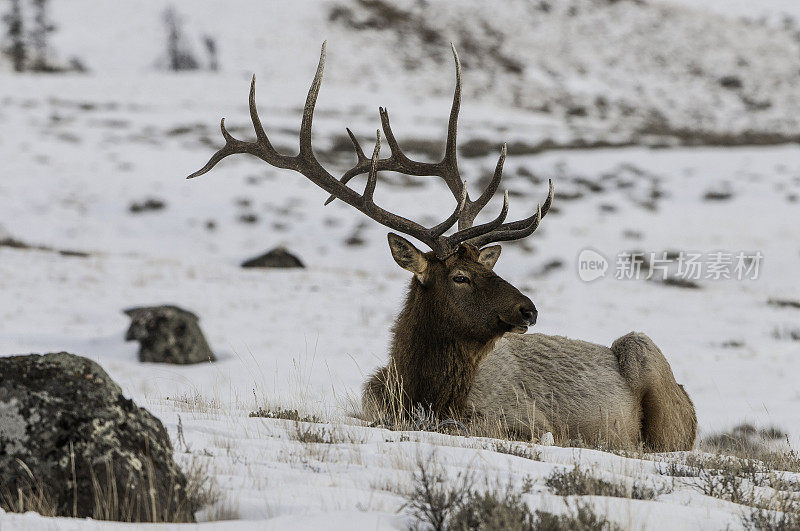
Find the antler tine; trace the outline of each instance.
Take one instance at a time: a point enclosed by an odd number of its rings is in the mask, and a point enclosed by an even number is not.
[[[461,100],[462,87],[461,64],[455,45],[451,42],[451,48],[454,59],[456,71],[456,82],[451,110],[448,125],[448,131],[444,158],[441,164],[450,166],[452,170],[457,174],[457,123]]]
[[[256,104],[255,91],[255,85],[256,77],[254,73],[252,77],[249,98],[249,107],[251,119],[256,135],[258,142],[262,144],[266,149],[274,151],[270,142],[264,130],[259,117]]]
[[[461,195],[456,208],[450,216],[444,221],[438,225],[430,229],[431,235],[435,238],[439,238],[457,222],[461,215],[466,205],[467,199],[467,191],[466,184],[464,181],[463,185]]]
[[[421,162],[412,160],[402,151],[391,128],[387,108],[379,107],[379,112],[382,128],[391,152],[389,157],[378,161],[378,170],[388,170],[416,176],[437,176],[444,180],[454,197],[459,200],[464,185],[459,175],[457,163],[456,137],[458,116],[460,107],[462,88],[461,64],[454,44],[451,44],[456,70],[456,83],[448,125],[448,130],[444,158],[439,162],[435,163]],[[369,171],[369,159],[363,160],[359,157],[359,161],[338,180],[345,185],[354,177]],[[471,202],[467,192],[467,201],[461,216],[470,211]],[[459,228],[464,228],[464,222],[459,218]],[[335,198],[330,196],[325,204],[332,202]]]
[[[528,218],[514,222],[509,223],[500,228],[502,230],[518,230],[527,228],[533,221],[536,217],[538,213],[535,213]],[[552,180],[550,178],[549,183],[549,190],[547,198],[541,208],[542,212],[542,217],[547,214],[553,201],[554,191]]]
[[[350,129],[346,127],[346,130],[351,141],[354,145],[354,146],[358,159],[359,164],[368,160],[363,151],[358,141]]]
[[[283,168],[291,167],[287,164],[292,157],[281,155],[273,148],[263,128],[258,114],[255,97],[255,74],[251,81],[249,96],[249,107],[251,119],[257,138],[257,142],[249,142],[236,139],[228,132],[225,126],[225,118],[221,119],[220,127],[222,135],[226,142],[225,146],[216,152],[210,159],[204,167],[188,176],[187,179],[198,177],[210,171],[215,165],[228,156],[236,154],[250,154],[258,157],[270,164]]]
[[[387,108],[379,107],[379,112],[382,128],[391,152],[388,158],[378,160],[378,170],[389,170],[416,176],[439,175],[441,163],[430,163],[414,161],[408,158],[399,146],[390,125]],[[342,184],[346,184],[354,177],[364,173],[368,173],[371,167],[370,159],[364,156],[360,144],[348,127],[347,132],[354,146],[358,158],[356,164],[349,170],[345,172],[339,180]],[[323,204],[327,205],[336,199],[332,194]],[[448,181],[449,188],[454,189]],[[456,185],[454,193],[459,189]]]
[[[323,75],[326,57],[326,40],[322,45],[318,66],[315,75],[308,93],[303,112],[300,131],[300,153],[299,157],[314,160],[312,146],[312,129],[313,115]]]
[[[464,241],[469,241],[491,232],[502,225],[507,215],[509,207],[509,195],[507,189],[504,194],[504,200],[502,209],[498,216],[492,221],[479,225],[466,228],[459,231],[447,238],[451,245],[455,246]]]
[[[379,156],[381,144],[381,137],[380,130],[376,130],[376,142],[371,160],[371,166],[364,192],[362,196],[367,204],[373,204],[373,197],[377,182],[377,163]]]
[[[349,137],[354,146],[357,156],[357,163],[353,168],[349,170],[339,179],[342,184],[347,184],[352,178],[360,173],[360,170],[364,164],[370,163],[371,168],[371,160],[365,156],[360,144],[357,139],[349,128],[345,128]],[[326,206],[336,199],[335,195],[330,195],[323,205]]]
[[[408,164],[413,163],[402,151],[392,131],[388,115],[388,110],[383,107],[379,107],[379,114],[382,128],[386,137],[389,146],[391,151],[391,158],[395,163]]]
[[[541,204],[537,204],[537,213],[529,218],[530,222],[528,226],[520,229],[512,230],[500,230],[474,239],[468,242],[479,248],[489,243],[521,239],[533,233],[538,227],[543,215]]]
[[[261,149],[257,144],[243,141],[236,139],[229,133],[225,127],[225,121],[223,117],[220,124],[221,133],[226,142],[225,146],[212,155],[208,162],[199,170],[186,177],[188,180],[202,175],[208,172],[218,163],[223,159],[231,155],[238,154],[249,154],[261,157]]]
[[[502,178],[503,167],[507,152],[507,145],[504,143],[492,178],[476,201],[470,203],[464,214],[459,221],[459,230],[465,229],[471,227],[478,214],[486,205],[494,195],[499,185]]]
[[[536,213],[530,217],[522,220],[505,224],[499,227],[494,231],[469,240],[469,243],[479,248],[489,243],[503,241],[516,240],[530,235],[537,229],[541,220],[548,212],[553,200],[554,194],[553,180],[549,180],[549,192],[544,205],[538,204]]]

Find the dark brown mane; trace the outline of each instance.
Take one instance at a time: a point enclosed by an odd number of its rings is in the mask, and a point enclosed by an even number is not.
[[[428,264],[424,282],[416,276],[411,279],[403,307],[393,325],[389,365],[379,370],[366,384],[366,390],[372,394],[382,411],[409,411],[419,405],[441,417],[458,417],[467,410],[467,398],[480,363],[493,348],[496,342],[509,328],[494,315],[518,312],[520,308],[534,308],[530,300],[480,262],[480,251],[469,245],[463,245],[446,260],[437,259],[434,253],[425,253],[424,258]],[[457,300],[453,293],[465,288],[454,287],[451,277],[454,273],[469,274],[471,279],[470,297],[467,301]]]
[[[405,391],[413,404],[419,404],[440,414],[454,414],[462,411],[479,363],[492,349],[497,338],[471,339],[458,337],[443,325],[443,310],[428,289],[415,278],[411,281],[406,302],[393,327],[390,355],[404,384]]]

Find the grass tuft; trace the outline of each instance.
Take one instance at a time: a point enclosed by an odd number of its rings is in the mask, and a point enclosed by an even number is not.
[[[499,441],[494,444],[494,451],[536,461],[541,461],[541,452],[527,445],[515,443],[510,441]]]
[[[321,418],[315,415],[301,415],[297,409],[286,409],[279,407],[272,409],[267,409],[260,406],[256,411],[250,412],[248,416],[253,417],[279,419],[289,420],[299,422],[320,423],[322,422]]]
[[[618,531],[619,527],[593,511],[590,505],[578,504],[567,514],[556,514],[538,510],[532,511],[523,496],[530,492],[530,484],[517,491],[510,483],[504,487],[488,488],[482,491],[475,488],[472,475],[458,475],[454,481],[449,481],[441,468],[431,458],[426,463],[419,459],[414,476],[414,487],[404,507],[410,510],[417,520],[417,528],[432,529],[436,531],[448,530],[469,531]]]
[[[127,522],[176,523],[194,522],[194,513],[203,507],[217,503],[220,497],[217,485],[208,471],[208,466],[193,461],[184,473],[187,481],[185,502],[174,505],[171,498],[163,499],[156,498],[156,489],[151,485],[136,489],[124,488],[125,482],[116,480],[114,464],[110,462],[104,463],[104,471],[91,469],[92,519],[101,520]],[[71,513],[60,511],[57,491],[36,477],[25,467],[30,477],[29,481],[15,492],[0,488],[0,507],[7,511],[21,513],[32,511],[45,516],[57,516],[78,517],[77,501],[79,492],[74,491]],[[153,479],[155,472],[152,461],[143,460],[147,478]]]
[[[639,483],[634,483],[632,487],[623,484],[613,483],[595,477],[583,470],[577,464],[570,470],[563,469],[555,470],[545,481],[546,485],[557,495],[566,496],[584,496],[591,495],[650,500],[662,493]]]

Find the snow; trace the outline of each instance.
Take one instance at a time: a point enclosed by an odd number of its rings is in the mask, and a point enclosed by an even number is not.
[[[656,0],[668,4],[682,4],[715,12],[729,17],[760,18],[778,21],[787,16],[795,19],[800,16],[800,4],[792,0],[762,0],[758,2],[753,2],[746,0],[705,0],[700,4],[691,0]]]
[[[201,523],[202,529],[406,528],[412,521],[402,507],[417,459],[434,455],[451,477],[468,470],[493,485],[534,478],[534,490],[524,498],[533,507],[563,512],[566,501],[548,492],[542,481],[553,469],[580,463],[604,477],[664,482],[653,462],[589,450],[540,446],[542,462],[497,453],[487,439],[365,428],[354,418],[361,382],[386,359],[389,331],[409,278],[390,258],[382,229],[339,201],[322,208],[326,194],[304,178],[243,157],[228,159],[209,174],[188,182],[183,177],[202,166],[222,139],[216,125],[223,115],[234,136],[251,138],[246,102],[249,76],[256,71],[260,113],[275,145],[294,150],[302,103],[324,39],[328,39],[328,62],[315,121],[315,147],[327,151],[350,125],[367,148],[378,124],[377,105],[388,105],[398,140],[443,140],[454,73],[447,55],[408,72],[401,61],[427,52],[409,45],[394,58],[395,36],[352,31],[326,20],[328,3],[219,3],[196,0],[176,5],[194,39],[207,32],[219,38],[222,71],[174,75],[153,69],[161,50],[160,3],[75,1],[53,4],[58,51],[82,58],[93,72],[86,75],[3,75],[0,79],[0,160],[0,233],[32,244],[91,253],[87,258],[0,247],[0,353],[10,354],[67,350],[97,360],[136,402],[160,417],[175,441],[181,424],[187,444],[175,446],[180,463],[206,462],[223,492],[222,501],[197,516],[210,520],[215,509],[228,508],[237,520]],[[541,314],[534,330],[607,344],[631,330],[644,331],[661,347],[697,407],[701,436],[745,422],[784,429],[797,449],[800,439],[800,345],[775,331],[797,329],[799,310],[767,305],[769,298],[800,300],[800,284],[793,280],[800,263],[800,146],[564,149],[509,157],[503,182],[512,191],[510,218],[526,217],[546,195],[546,178],[555,180],[556,208],[526,243],[506,245],[496,270],[533,299]],[[506,30],[523,63],[541,65],[528,71],[537,102],[608,95],[642,109],[659,108],[680,124],[732,132],[751,127],[796,133],[797,42],[781,31],[668,4],[659,11],[620,5],[610,13],[580,2],[590,15],[570,23],[569,51],[532,60],[565,29],[544,24],[529,32]],[[539,113],[525,96],[521,105],[509,105],[520,82],[509,77],[491,84],[485,72],[465,64],[460,140],[486,139],[497,151],[458,162],[475,196],[480,178],[491,174],[502,141],[573,140],[584,137],[632,139],[638,125],[620,117],[567,120],[559,112]],[[585,284],[577,275],[577,257],[583,248],[593,248],[611,260],[622,250],[761,251],[765,260],[758,280],[702,280],[699,291],[611,277]],[[671,16],[671,29],[696,36],[715,24],[696,60],[718,66],[738,54],[757,54],[759,65],[735,70],[744,79],[772,86],[773,107],[763,114],[745,112],[705,79],[690,83],[681,69],[702,43],[675,38],[669,68],[662,72],[643,59],[624,54],[616,71],[597,55],[618,57],[622,43],[645,44],[641,29],[653,16]],[[211,365],[181,367],[138,363],[135,344],[125,342],[125,307],[173,303],[195,312],[219,360]],[[652,501],[589,497],[590,504],[626,528],[671,529],[738,528],[743,508],[679,485]],[[420,178],[414,187],[389,174],[377,184],[376,202],[413,219],[434,223],[454,202],[442,183]],[[295,408],[321,416],[337,444],[303,444],[293,439],[294,422],[247,416],[260,406]],[[109,523],[0,513],[0,529],[106,529]],[[241,270],[240,261],[282,244],[306,261],[307,270]],[[165,210],[131,214],[128,205],[152,196],[166,201]],[[590,22],[609,32],[609,21],[619,22],[605,50],[598,50]],[[333,152],[327,165],[339,172],[352,162],[350,153]],[[511,1],[492,23],[509,23],[522,4]],[[432,11],[432,23],[455,27],[445,6]],[[707,190],[730,189],[730,201],[704,201]],[[623,78],[638,70],[644,96]],[[464,24],[487,15],[473,4]],[[709,114],[695,123],[688,119],[696,105]],[[564,67],[559,84],[543,71]],[[356,232],[365,242],[359,247],[344,244]],[[663,90],[673,95],[666,104],[651,96]],[[564,265],[544,274],[543,267],[557,259]],[[241,214],[256,214],[256,223],[239,222]],[[488,218],[501,207],[496,200],[486,208]],[[586,63],[586,76],[575,75],[577,63]],[[586,181],[601,185],[602,191],[588,192]],[[661,28],[648,47],[666,38]],[[662,195],[647,206],[655,188]],[[792,51],[791,60],[773,51]]]

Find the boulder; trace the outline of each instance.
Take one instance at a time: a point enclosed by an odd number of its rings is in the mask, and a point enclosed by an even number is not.
[[[20,496],[45,500],[45,504],[55,515],[133,521],[193,521],[193,504],[187,494],[187,479],[173,459],[173,449],[166,429],[156,417],[123,396],[120,388],[97,363],[76,355],[63,352],[42,355],[34,354],[0,358],[0,506],[6,510],[28,510],[29,506],[21,507],[13,505]]]
[[[143,362],[154,362],[178,364],[191,364],[212,361],[216,359],[207,342],[198,324],[198,317],[191,312],[175,306],[165,305],[161,306],[131,308],[124,311],[131,319],[131,324],[124,338],[129,341],[134,340],[140,342],[139,360]]]
[[[240,265],[244,268],[304,268],[305,266],[301,260],[286,249],[282,247],[278,247],[271,250],[264,254],[254,258],[247,260]]]

